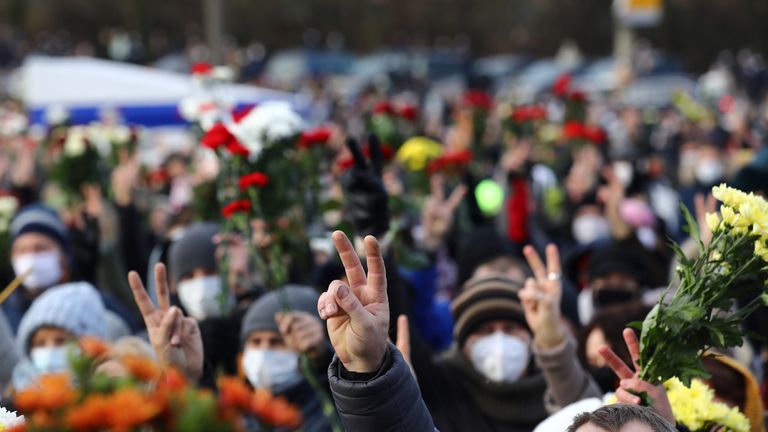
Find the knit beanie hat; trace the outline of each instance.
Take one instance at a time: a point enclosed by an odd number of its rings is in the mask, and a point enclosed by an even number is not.
[[[244,344],[247,338],[253,331],[262,330],[268,330],[279,332],[278,326],[275,320],[275,315],[283,310],[280,296],[284,296],[292,310],[307,312],[319,318],[317,308],[317,304],[319,297],[318,293],[312,288],[298,285],[290,285],[283,288],[281,294],[273,290],[262,296],[251,305],[243,318],[240,335],[241,343]]]
[[[751,372],[737,361],[729,357],[722,355],[717,355],[713,358],[734,370],[744,377],[744,406],[740,407],[743,413],[748,419],[750,423],[750,431],[755,432],[765,432],[764,415],[764,409],[757,380]]]
[[[35,203],[24,207],[20,210],[11,223],[9,231],[11,236],[11,241],[15,241],[20,236],[27,233],[37,233],[45,235],[55,240],[67,254],[69,247],[69,234],[67,228],[55,210],[41,204]]]
[[[527,327],[524,311],[518,295],[519,291],[522,287],[520,283],[505,277],[496,276],[471,279],[464,284],[461,294],[455,298],[451,305],[451,312],[455,323],[454,328],[454,336],[461,347],[469,335],[480,325],[491,320],[500,319],[516,321]]]
[[[55,286],[47,290],[35,300],[20,322],[16,338],[17,347],[22,354],[28,354],[30,339],[39,328],[46,326],[61,328],[71,333],[78,338],[87,335],[94,336],[103,340],[107,339],[105,320],[105,307],[97,290],[90,284],[86,282],[76,282]]]
[[[191,274],[197,268],[203,268],[211,271],[215,271],[217,267],[215,258],[216,246],[213,241],[213,237],[219,232],[219,225],[212,223],[194,223],[185,229],[181,237],[170,245],[168,265],[171,278],[174,284],[179,282],[181,278]]]

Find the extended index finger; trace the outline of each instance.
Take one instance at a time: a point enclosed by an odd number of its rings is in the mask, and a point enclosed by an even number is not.
[[[143,317],[146,317],[152,314],[156,309],[152,301],[149,297],[139,275],[134,270],[128,273],[128,281],[135,301]]]
[[[616,355],[614,351],[607,346],[603,346],[598,349],[598,353],[604,358],[608,365],[620,379],[628,379],[633,378],[634,374],[624,362]]]
[[[333,241],[341,259],[350,287],[355,289],[366,284],[366,276],[359,258],[354,248],[344,232],[340,231],[335,231],[332,236]]]

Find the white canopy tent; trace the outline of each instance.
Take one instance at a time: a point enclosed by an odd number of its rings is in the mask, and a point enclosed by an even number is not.
[[[21,67],[16,88],[18,95],[28,109],[33,123],[43,123],[45,110],[52,106],[63,107],[68,110],[73,123],[84,123],[95,120],[102,109],[117,109],[126,122],[148,126],[164,126],[184,123],[176,108],[182,100],[191,96],[197,91],[191,75],[185,75],[149,67],[84,57],[54,57],[30,56]],[[306,106],[305,98],[298,95],[242,84],[223,84],[216,88],[216,99],[226,100],[236,107],[254,105],[270,100],[281,100],[290,102],[300,113]]]

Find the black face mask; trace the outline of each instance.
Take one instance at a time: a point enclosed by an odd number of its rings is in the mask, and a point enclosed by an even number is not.
[[[603,393],[614,392],[617,387],[618,378],[611,368],[607,366],[601,367],[595,367],[589,366],[588,371]]]
[[[623,289],[617,289],[608,287],[597,290],[593,292],[593,299],[594,305],[597,309],[609,306],[628,303],[638,298],[639,297],[639,293],[635,291],[630,291]]]

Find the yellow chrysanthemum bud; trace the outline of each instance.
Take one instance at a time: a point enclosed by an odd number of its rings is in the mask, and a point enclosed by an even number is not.
[[[706,215],[706,221],[707,225],[712,232],[718,231],[717,230],[720,224],[720,219],[717,213],[709,213],[707,214]]]

